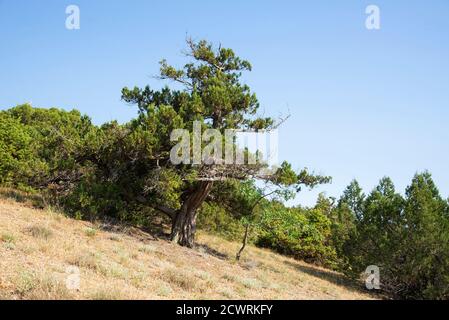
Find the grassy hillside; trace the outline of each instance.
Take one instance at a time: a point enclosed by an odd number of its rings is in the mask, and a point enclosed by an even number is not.
[[[339,274],[279,255],[269,251],[249,246],[241,262],[235,262],[234,255],[240,245],[200,232],[197,249],[187,249],[155,237],[136,228],[73,220],[57,212],[33,209],[26,204],[5,198],[0,198],[0,288],[0,298],[5,299],[368,299],[372,298],[363,288],[361,284],[354,285]],[[80,290],[70,290],[66,288],[67,270],[71,266],[77,266],[81,273]]]

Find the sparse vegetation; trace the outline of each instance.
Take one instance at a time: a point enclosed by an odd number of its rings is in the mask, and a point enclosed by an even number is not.
[[[42,274],[37,271],[21,271],[15,280],[15,290],[14,294],[23,299],[36,300],[46,300],[67,299],[72,298],[64,283],[48,274]]]
[[[39,225],[36,225],[29,227],[27,230],[33,237],[41,239],[47,240],[52,236],[53,232],[48,228],[44,226]]]
[[[95,237],[97,234],[97,230],[94,228],[86,228],[84,231],[85,235],[89,237]]]
[[[115,288],[101,288],[89,297],[90,299],[95,300],[120,300],[124,299],[124,295],[119,291]]]
[[[11,234],[8,234],[4,233],[6,234],[1,234],[0,237],[0,241],[12,244],[14,244],[16,240],[15,236]]]
[[[184,299],[192,298],[229,299],[297,299],[301,298],[316,299],[368,299],[372,298],[361,285],[353,287],[346,285],[344,281],[338,284],[323,277],[319,273],[312,275],[301,271],[301,266],[340,278],[344,279],[343,275],[282,256],[265,249],[260,249],[249,244],[247,252],[240,262],[236,263],[233,257],[240,244],[201,232],[198,239],[199,245],[207,245],[209,249],[188,249],[177,246],[163,239],[155,241],[147,240],[143,243],[132,235],[105,231],[97,229],[97,236],[91,238],[78,231],[96,227],[91,224],[64,217],[57,218],[46,210],[38,210],[29,208],[10,200],[0,200],[0,228],[3,239],[9,239],[15,243],[15,250],[9,250],[0,245],[0,267],[3,272],[0,281],[0,296],[6,299]],[[30,232],[22,232],[30,226],[43,226],[50,224],[57,232],[52,232],[51,241],[45,241],[45,253],[39,250],[41,244],[36,242],[36,237]],[[69,266],[79,267],[81,277],[80,290],[70,290],[65,287],[66,271]],[[301,279],[301,287],[297,286],[291,279]],[[330,288],[326,294],[317,285]],[[272,268],[273,264],[283,272],[275,272]],[[110,240],[111,237],[120,237],[120,242]],[[246,268],[247,263],[254,266],[250,269]],[[20,238],[13,235],[20,234]]]
[[[0,242],[2,242],[5,248],[9,250],[14,250],[15,248],[15,244],[16,240],[14,236],[10,234],[4,234],[0,235]]]
[[[99,271],[101,267],[100,266],[99,259],[97,255],[93,253],[82,253],[82,254],[70,257],[66,260],[68,264],[76,266],[82,268],[89,269],[95,271]]]
[[[162,272],[161,277],[161,278],[169,283],[174,286],[176,286],[182,289],[183,290],[189,291],[193,291],[196,289],[197,283],[196,279],[189,273],[181,273],[177,270],[173,269],[167,269]]]

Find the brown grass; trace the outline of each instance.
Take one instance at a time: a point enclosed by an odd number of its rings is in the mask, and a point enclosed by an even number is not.
[[[200,232],[197,249],[187,249],[139,231],[135,235],[130,231],[123,232],[119,227],[110,232],[91,223],[70,219],[54,210],[44,210],[31,209],[25,202],[19,203],[10,199],[0,199],[0,286],[0,299],[97,299],[102,300],[127,299],[373,299],[359,284],[353,284],[340,274],[280,255],[267,250],[249,246],[239,263],[233,258],[240,245]],[[67,268],[72,266],[80,269],[80,287],[78,291],[66,288]]]

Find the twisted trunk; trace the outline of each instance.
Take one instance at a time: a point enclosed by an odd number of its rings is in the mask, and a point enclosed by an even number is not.
[[[176,213],[173,219],[171,237],[171,241],[178,243],[182,246],[193,247],[195,238],[196,224],[197,210],[208,195],[212,187],[213,183],[212,181],[202,181],[194,190],[188,193],[180,209]]]
[[[242,246],[238,252],[236,256],[236,260],[240,260],[241,255],[246,246],[248,241],[249,231],[250,224],[248,222],[245,227],[245,231],[244,236],[242,242]]]

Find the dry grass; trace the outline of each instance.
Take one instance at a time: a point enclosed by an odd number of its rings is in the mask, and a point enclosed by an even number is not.
[[[64,282],[56,277],[49,274],[35,272],[33,271],[21,271],[14,280],[15,285],[14,292],[15,296],[32,300],[46,300],[65,299],[69,299],[72,297]]]
[[[359,286],[351,283],[339,274],[279,255],[270,251],[249,246],[240,262],[235,261],[234,257],[239,245],[201,232],[198,238],[199,245],[197,249],[187,249],[143,233],[121,232],[119,227],[114,231],[107,231],[91,223],[70,219],[54,210],[33,210],[26,204],[7,199],[0,199],[0,284],[0,299],[97,299],[101,300],[126,299],[368,299],[373,298]],[[67,289],[66,283],[68,267],[77,267],[80,272],[80,290]]]
[[[28,228],[27,229],[27,230],[33,237],[42,239],[47,240],[52,236],[52,231],[46,227],[44,226],[39,225],[35,225]]]

